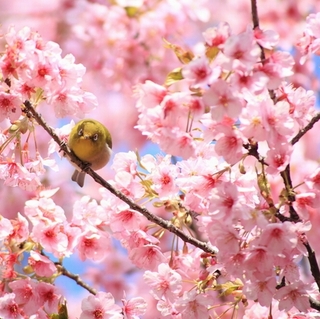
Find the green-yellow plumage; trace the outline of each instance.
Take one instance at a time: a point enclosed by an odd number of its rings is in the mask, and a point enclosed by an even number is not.
[[[93,170],[98,170],[105,166],[110,160],[112,144],[112,139],[110,134],[106,127],[101,123],[92,119],[86,119],[77,123],[72,129],[69,136],[68,145],[77,157],[83,161],[90,163]],[[75,170],[72,176],[72,180],[75,181],[82,187],[84,183],[85,172]]]

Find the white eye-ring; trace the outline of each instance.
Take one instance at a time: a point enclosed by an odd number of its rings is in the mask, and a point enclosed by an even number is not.
[[[79,129],[78,134],[78,136],[82,136],[83,134],[83,129],[81,129],[83,128]]]
[[[97,133],[93,135],[93,140],[96,141],[98,140],[98,134]]]

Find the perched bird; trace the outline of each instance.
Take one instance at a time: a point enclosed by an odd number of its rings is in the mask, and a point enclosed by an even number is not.
[[[79,159],[90,164],[90,167],[94,170],[98,170],[105,166],[109,162],[112,151],[112,138],[107,128],[101,123],[92,119],[86,119],[77,123],[72,129],[69,136],[68,143],[69,147]],[[85,172],[76,169],[72,176],[72,181],[77,182],[80,187],[84,186]]]

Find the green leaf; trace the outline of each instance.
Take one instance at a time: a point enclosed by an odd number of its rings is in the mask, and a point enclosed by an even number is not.
[[[183,79],[182,70],[182,68],[176,68],[168,74],[165,81],[165,85],[168,86],[169,86]]]
[[[137,13],[139,9],[138,7],[128,6],[124,8],[126,9],[125,10],[126,12],[128,17],[130,17],[130,18],[135,16]]]
[[[171,43],[165,39],[162,40],[165,42],[165,47],[170,49],[173,50],[173,51],[181,63],[186,64],[193,60],[194,56],[193,52],[188,50],[186,50],[181,47]]]
[[[220,51],[221,50],[217,47],[207,47],[206,50],[206,56],[209,60],[210,62],[216,58],[216,57]]]

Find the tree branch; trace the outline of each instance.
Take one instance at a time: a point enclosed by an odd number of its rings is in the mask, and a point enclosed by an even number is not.
[[[253,30],[258,29],[259,29],[259,20],[257,6],[256,0],[251,0],[251,10],[253,25]],[[260,57],[263,64],[265,60],[265,53],[263,47],[259,44],[258,44],[261,50]]]
[[[314,250],[311,247],[308,241],[304,241],[303,243],[307,250],[308,254],[308,258],[311,270],[312,276],[313,276],[318,287],[319,292],[320,290],[320,272],[319,268],[315,254]]]
[[[298,142],[301,138],[303,136],[311,129],[313,128],[314,124],[320,120],[320,112],[318,113],[317,113],[305,127],[298,132],[296,136],[292,138],[291,143],[293,145]]]
[[[259,24],[259,19],[257,5],[257,0],[251,0],[251,10],[253,26],[253,30],[258,29],[260,29]],[[265,64],[266,60],[264,49],[259,43],[260,51],[261,49],[260,57],[262,64]],[[274,90],[269,90],[269,94],[274,103],[276,102],[276,96]]]
[[[201,249],[202,250],[211,254],[215,254],[216,250],[212,246],[210,243],[203,242],[185,234],[185,233],[175,226],[169,221],[163,219],[153,214],[145,208],[140,206],[121,192],[112,187],[112,186],[99,175],[94,171],[84,162],[79,159],[75,155],[68,147],[65,143],[61,141],[59,137],[52,128],[48,126],[40,114],[35,111],[35,110],[29,101],[24,101],[25,111],[28,116],[34,118],[39,125],[43,127],[59,146],[69,159],[74,163],[82,170],[92,177],[96,182],[108,190],[117,197],[128,205],[131,209],[139,212],[143,215],[150,221],[167,230],[174,234],[183,240],[183,241]]]
[[[320,302],[316,300],[311,297],[309,297],[309,301],[311,308],[315,309],[316,310],[320,311]]]
[[[296,223],[297,222],[301,222],[301,220],[292,203],[296,200],[295,197],[295,192],[293,191],[293,187],[291,177],[290,164],[288,164],[285,169],[285,170],[281,172],[281,176],[284,182],[285,187],[288,201],[287,204],[289,207],[290,220]]]
[[[258,28],[259,28],[259,20],[257,6],[256,0],[251,0],[251,10],[253,25],[253,29]]]
[[[56,266],[59,272],[63,275],[75,281],[78,285],[82,287],[91,293],[91,294],[96,295],[96,290],[92,288],[87,284],[83,282],[79,275],[74,274],[70,272],[64,267],[59,263],[55,263]]]

